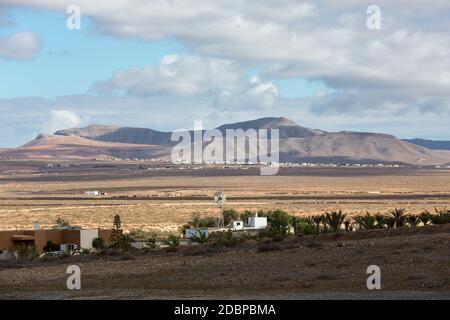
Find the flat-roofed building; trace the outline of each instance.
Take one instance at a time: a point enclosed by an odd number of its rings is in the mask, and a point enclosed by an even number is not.
[[[36,246],[37,250],[42,251],[49,241],[63,248],[76,249],[82,248],[84,249],[88,249],[92,248],[92,240],[96,238],[100,238],[107,242],[109,239],[111,234],[111,230],[99,229],[85,229],[68,227],[64,228],[59,228],[49,229],[27,230],[0,231],[0,250],[8,250],[16,248],[23,245],[27,247]]]

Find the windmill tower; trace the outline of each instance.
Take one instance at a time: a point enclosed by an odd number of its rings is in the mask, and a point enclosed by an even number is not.
[[[220,217],[218,219],[218,224],[217,224],[219,228],[224,228],[224,220],[223,215],[226,199],[226,195],[222,192],[216,192],[214,195],[214,200],[220,209],[221,213]]]

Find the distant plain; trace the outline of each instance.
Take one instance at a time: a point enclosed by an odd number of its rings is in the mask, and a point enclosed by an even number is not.
[[[151,163],[127,161],[106,162],[96,161],[75,161],[53,162],[51,166],[46,161],[1,161],[0,166],[0,230],[32,228],[37,222],[43,227],[51,227],[57,217],[63,217],[76,226],[110,228],[114,214],[121,214],[124,230],[139,229],[173,232],[195,214],[206,216],[219,216],[220,210],[212,199],[214,192],[223,191],[228,197],[226,207],[240,211],[282,209],[292,214],[306,216],[341,209],[350,215],[355,214],[385,212],[396,207],[406,208],[409,213],[418,213],[422,210],[432,210],[436,207],[450,206],[450,170],[429,168],[281,168],[277,176],[259,176],[259,168],[224,169],[220,167],[208,167],[201,169],[188,168],[184,170],[164,163]],[[83,195],[86,190],[97,190],[108,194],[100,197],[90,197]]]

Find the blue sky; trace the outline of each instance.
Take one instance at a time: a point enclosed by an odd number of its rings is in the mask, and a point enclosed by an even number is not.
[[[149,127],[164,130],[192,127],[193,120],[203,120],[208,127],[267,116],[282,116],[290,118],[301,125],[331,131],[347,130],[385,132],[404,138],[450,139],[450,35],[448,31],[450,18],[450,5],[438,0],[433,0],[425,6],[419,2],[380,0],[382,29],[373,31],[366,26],[367,11],[360,1],[350,0],[340,3],[329,0],[307,1],[285,0],[247,5],[243,2],[222,0],[197,2],[193,0],[173,1],[110,0],[106,3],[83,0],[76,1],[82,11],[82,29],[70,31],[66,26],[68,0],[0,0],[0,110],[4,116],[0,118],[0,148],[23,144],[41,132],[49,133],[70,126],[81,126],[94,123]]]
[[[154,65],[165,55],[172,54],[181,54],[185,51],[182,44],[173,39],[150,42],[129,38],[119,38],[100,33],[93,26],[88,17],[82,18],[82,30],[69,30],[65,27],[67,15],[48,11],[38,11],[20,8],[9,11],[10,19],[15,22],[13,26],[0,29],[0,37],[11,33],[31,30],[37,33],[43,41],[44,47],[40,53],[31,61],[0,61],[0,81],[4,84],[0,88],[0,98],[14,98],[26,96],[36,96],[50,98],[58,96],[86,93],[93,82],[108,78],[114,70]],[[309,96],[325,89],[325,85],[319,81],[309,81],[303,78],[281,79],[275,81],[282,97],[295,98]]]
[[[69,30],[65,28],[67,15],[52,12],[21,9],[9,10],[10,18],[16,23],[12,27],[0,29],[0,36],[16,32],[32,30],[40,36],[43,42],[44,46],[40,53],[31,61],[0,61],[0,82],[5,85],[0,86],[0,98],[13,98],[27,96],[35,96],[51,98],[57,96],[85,93],[93,82],[104,79],[110,76],[113,70],[117,69],[143,66],[147,64],[154,64],[164,55],[168,53],[180,53],[184,50],[181,45],[174,40],[168,40],[150,43],[139,40],[116,38],[96,32],[88,18],[82,19],[82,30]]]

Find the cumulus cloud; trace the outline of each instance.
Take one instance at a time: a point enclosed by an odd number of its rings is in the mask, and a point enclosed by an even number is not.
[[[251,67],[257,66],[266,77],[279,78],[303,77],[309,79],[319,79],[334,89],[415,89],[438,87],[446,91],[450,83],[450,63],[449,2],[444,0],[433,0],[425,2],[417,0],[377,1],[382,11],[382,31],[371,31],[366,28],[366,7],[356,0],[333,1],[329,0],[311,1],[285,0],[279,1],[250,1],[230,0],[204,1],[190,0],[182,1],[162,0],[152,1],[126,0],[112,0],[106,3],[81,0],[77,2],[84,14],[92,18],[97,28],[103,32],[119,36],[132,37],[153,41],[165,38],[175,38],[199,54],[211,57],[239,62]],[[9,5],[18,4],[63,11],[71,1],[61,0],[46,0],[38,2],[31,0],[2,0]],[[152,70],[136,70],[132,72],[115,74],[116,81],[129,82],[130,90],[147,91],[150,84],[145,84],[143,88],[136,86],[133,79],[124,79],[132,74],[139,78],[152,78]],[[172,88],[152,83],[154,90],[172,90],[189,95],[198,93],[200,89],[195,78],[193,84],[171,81]]]
[[[256,77],[248,79],[242,66],[238,63],[228,60],[187,55],[168,55],[163,57],[157,65],[118,71],[114,72],[111,78],[94,84],[91,90],[96,93],[103,94],[123,93],[132,96],[148,96],[152,95],[171,96],[194,99],[202,99],[211,102],[211,106],[222,110],[243,108],[268,109],[274,106],[279,94],[277,86],[270,82],[265,82]]]
[[[29,60],[34,58],[38,54],[42,47],[42,41],[36,33],[32,32],[20,32],[12,34],[0,38],[0,58],[8,60]]]
[[[359,124],[366,130],[386,131],[402,136],[413,136],[415,130],[424,137],[449,137],[444,125],[450,121],[450,17],[448,0],[397,0],[380,0],[376,3],[381,7],[382,29],[376,32],[366,29],[366,5],[357,0],[330,0],[308,1],[288,0],[260,1],[220,0],[214,1],[200,0],[168,1],[113,0],[106,2],[79,0],[83,15],[89,16],[98,30],[111,35],[154,42],[166,38],[175,39],[183,44],[190,54],[164,57],[158,65],[115,71],[110,78],[95,84],[91,89],[102,96],[82,98],[93,108],[84,111],[100,110],[107,121],[131,116],[129,112],[133,109],[134,123],[141,124],[143,112],[156,121],[155,114],[167,113],[165,120],[159,115],[156,122],[177,124],[173,114],[192,120],[193,113],[222,122],[276,114],[291,117],[303,124],[330,130],[337,129],[357,129]],[[307,99],[281,99],[274,79],[300,78],[318,80],[327,86],[327,92]],[[71,0],[0,0],[8,6],[20,5],[55,10],[64,13]],[[259,78],[249,79],[246,75],[249,69],[258,70]],[[115,108],[110,118],[105,116]],[[106,99],[109,109],[104,106]]]
[[[50,113],[49,118],[44,124],[42,129],[44,133],[51,134],[58,130],[62,129],[78,127],[82,124],[82,120],[75,112],[67,110],[51,110]]]

